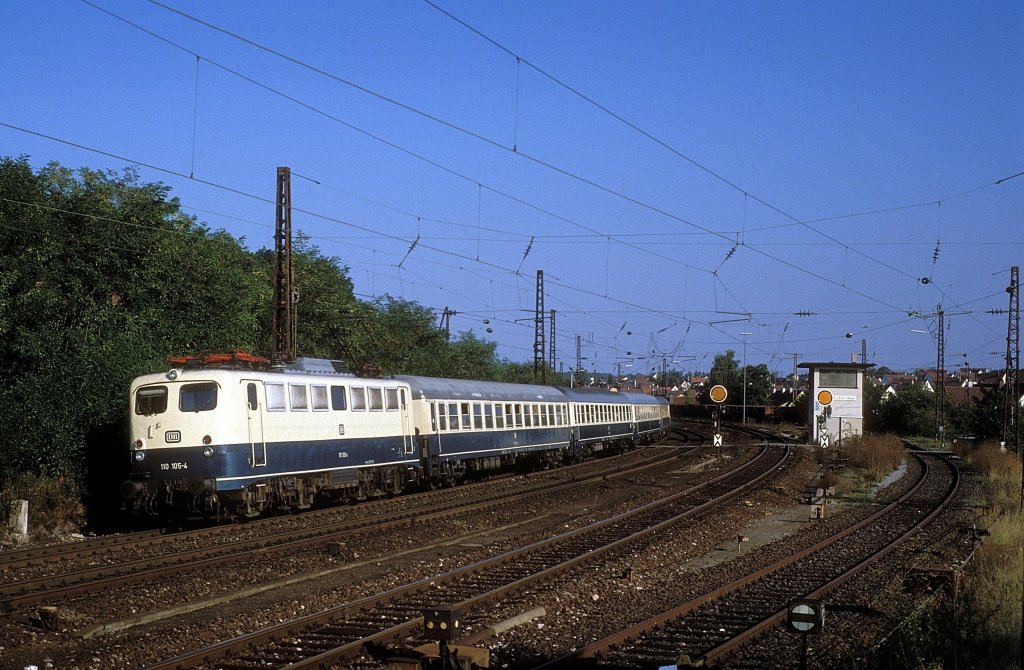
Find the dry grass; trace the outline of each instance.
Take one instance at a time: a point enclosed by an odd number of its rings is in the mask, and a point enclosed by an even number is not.
[[[865,435],[856,437],[848,441],[846,448],[850,464],[855,467],[865,470],[868,475],[877,481],[896,469],[902,461],[904,456],[903,442],[896,436],[888,434],[882,435]]]
[[[896,436],[884,434],[882,435],[863,435],[844,440],[843,451],[850,467],[842,470],[840,480],[836,485],[837,491],[851,500],[858,500],[871,489],[873,485],[899,467],[904,457],[903,442]]]

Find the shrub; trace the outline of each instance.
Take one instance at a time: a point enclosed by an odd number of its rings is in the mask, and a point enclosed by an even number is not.
[[[81,501],[81,491],[79,485],[72,479],[63,475],[51,476],[44,470],[40,473],[23,472],[15,475],[5,483],[0,491],[0,511],[5,522],[10,517],[15,500],[27,500],[29,505],[29,534],[48,534],[53,535],[78,531],[85,522],[85,508]]]

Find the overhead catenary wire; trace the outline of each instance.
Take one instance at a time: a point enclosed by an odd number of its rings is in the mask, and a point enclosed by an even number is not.
[[[603,235],[598,237],[597,238],[597,239],[606,244],[608,244],[608,237]],[[543,236],[538,236],[537,238],[539,242],[544,239]],[[404,239],[403,241],[407,244],[409,243],[409,239]],[[426,236],[424,236],[424,241],[425,241],[429,238]],[[376,236],[376,232],[370,235]],[[743,226],[745,229],[745,222],[744,220]],[[701,270],[704,271],[708,271],[706,270]],[[745,198],[744,196],[744,200],[745,202]],[[768,245],[763,245],[766,246]]]
[[[537,165],[682,224],[728,240],[725,234],[671,213],[662,208],[652,205],[559,166],[522,151],[515,151],[497,141],[373,90],[233,32],[156,0],[147,0],[152,4],[259,49],[376,98],[495,147],[530,160]],[[740,187],[685,155],[576,90],[568,87],[574,93],[661,145],[737,190],[744,193]],[[878,298],[820,275],[788,261],[750,246],[750,248],[771,260],[869,299],[887,304]],[[749,195],[756,201],[784,216],[806,226],[804,222],[755,196]],[[916,281],[915,277],[854,249],[857,254]],[[565,87],[564,83],[532,65],[529,61],[523,59],[524,63]],[[842,246],[846,244],[807,225],[811,230]],[[93,6],[88,0],[80,0]],[[501,47],[505,51],[513,55],[511,51]],[[447,13],[428,2],[440,11]]]

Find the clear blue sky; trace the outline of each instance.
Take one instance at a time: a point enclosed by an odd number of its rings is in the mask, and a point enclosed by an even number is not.
[[[0,154],[117,171],[139,161],[143,179],[165,182],[199,220],[243,238],[250,249],[272,246],[275,167],[291,166],[295,226],[350,270],[361,298],[387,294],[458,312],[451,326],[498,342],[500,356],[532,360],[535,271],[546,273],[545,308],[557,310],[558,361],[571,367],[579,334],[587,369],[648,372],[661,366],[707,370],[715,354],[729,348],[775,370],[791,371],[794,351],[805,361],[848,361],[866,339],[870,362],[899,369],[935,366],[936,307],[947,312],[947,366],[1002,367],[1006,343],[1006,310],[1009,268],[1024,262],[1024,175],[1024,157],[1024,5],[1019,2],[740,2],[475,2],[463,0],[310,3],[166,0],[167,6],[118,0],[9,2],[0,29]]]

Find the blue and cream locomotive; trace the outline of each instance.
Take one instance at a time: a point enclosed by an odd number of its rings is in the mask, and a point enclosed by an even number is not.
[[[515,465],[556,465],[604,449],[650,443],[664,434],[670,417],[666,400],[639,393],[407,376],[379,379],[358,377],[338,371],[331,361],[304,358],[285,366],[271,366],[254,357],[234,355],[181,361],[181,367],[135,379],[131,387],[130,476],[121,487],[125,498],[150,511],[170,505],[196,512],[217,510],[222,506],[242,515],[254,515],[275,507],[305,507],[317,501],[354,500],[398,493],[413,485],[442,486]]]

